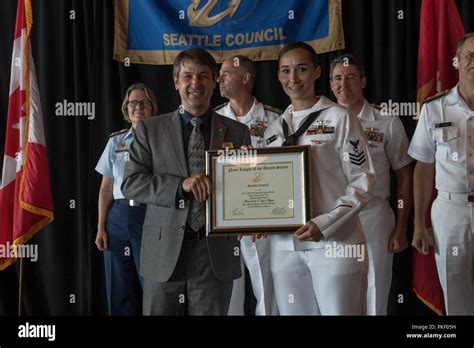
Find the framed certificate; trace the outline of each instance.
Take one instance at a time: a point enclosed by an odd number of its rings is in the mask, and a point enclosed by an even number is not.
[[[208,237],[226,235],[248,235],[260,233],[270,234],[275,233],[292,233],[307,222],[311,211],[310,192],[310,176],[309,152],[310,146],[291,146],[287,147],[263,148],[248,150],[227,149],[207,151],[206,164],[206,173],[211,179],[213,187],[213,194],[207,199],[206,212],[206,228]]]

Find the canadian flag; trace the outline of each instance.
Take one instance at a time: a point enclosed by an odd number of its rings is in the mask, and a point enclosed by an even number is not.
[[[18,2],[12,59],[9,98],[2,177],[0,189],[0,270],[4,269],[15,261],[14,257],[9,257],[8,247],[23,244],[29,240],[33,235],[52,221],[54,217],[47,154],[44,133],[40,99],[35,70],[31,49],[32,10],[30,0],[19,0]]]

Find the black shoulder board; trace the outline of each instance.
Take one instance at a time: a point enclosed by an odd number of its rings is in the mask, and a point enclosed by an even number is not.
[[[281,115],[283,112],[283,110],[277,108],[272,106],[266,105],[264,103],[264,109],[268,110]]]
[[[383,107],[377,104],[371,104],[373,108],[380,110],[384,109],[383,108]]]
[[[127,132],[130,129],[122,129],[122,130],[114,132],[109,135],[109,137],[113,137],[120,134]]]

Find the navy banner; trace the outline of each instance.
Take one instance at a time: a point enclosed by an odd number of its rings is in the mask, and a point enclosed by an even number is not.
[[[182,50],[193,47],[200,47],[209,50],[218,62],[233,54],[245,54],[253,60],[276,60],[279,51],[286,43],[294,41],[304,41],[313,46],[319,54],[344,48],[341,8],[341,0],[122,0],[116,0],[115,17],[114,59],[136,63],[155,64],[172,64],[174,57]]]

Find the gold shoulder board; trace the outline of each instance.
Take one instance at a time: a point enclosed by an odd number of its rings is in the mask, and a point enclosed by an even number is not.
[[[426,98],[424,102],[425,103],[432,101],[441,97],[449,93],[450,91],[451,90],[447,90],[440,92],[437,94],[433,96]]]
[[[264,103],[264,109],[271,111],[278,114],[282,114],[283,112],[283,110],[277,108],[272,106],[266,105]]]
[[[225,102],[225,103],[219,105],[213,108],[213,111],[215,111],[227,105],[229,102]]]
[[[109,137],[113,137],[120,134],[124,133],[128,131],[128,129],[122,129],[122,130],[114,132],[109,135]]]

